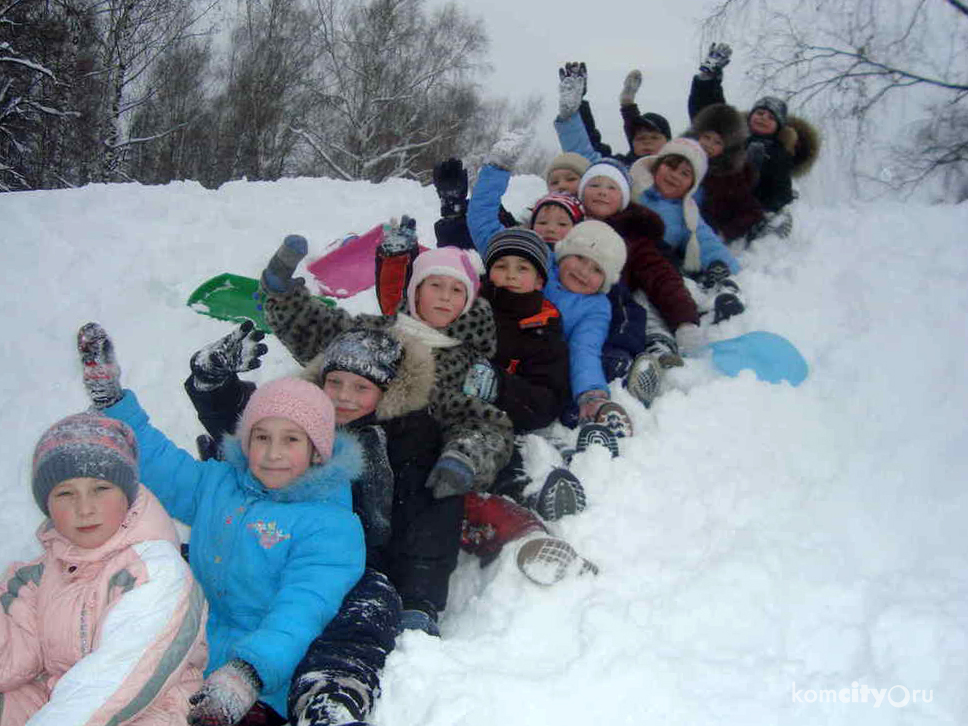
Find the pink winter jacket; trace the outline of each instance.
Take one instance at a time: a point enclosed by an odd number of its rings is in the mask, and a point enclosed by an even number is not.
[[[133,724],[140,726],[185,724],[189,698],[201,685],[208,654],[204,628],[208,609],[200,588],[180,555],[178,535],[171,519],[150,490],[142,485],[118,532],[98,549],[83,549],[69,543],[48,520],[37,531],[46,554],[30,563],[13,565],[0,585],[0,725],[14,724],[31,715],[30,725],[62,726]]]

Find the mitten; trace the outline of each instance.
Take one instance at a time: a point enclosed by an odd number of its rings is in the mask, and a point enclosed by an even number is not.
[[[766,150],[765,143],[759,139],[755,138],[747,144],[746,151],[746,159],[753,168],[759,170],[768,156]]]
[[[608,391],[597,389],[592,389],[579,395],[576,401],[579,407],[579,421],[582,422],[594,421],[600,408],[609,400],[610,396]]]
[[[782,238],[788,237],[792,231],[793,220],[792,215],[788,209],[782,209],[776,212],[767,213],[768,225],[768,230]]]
[[[255,703],[263,685],[261,679],[253,666],[242,659],[235,658],[211,673],[205,680],[199,691],[188,698],[191,708],[187,716],[188,723],[192,726],[232,726],[240,721]]]
[[[740,297],[740,291],[738,285],[731,279],[728,278],[720,282],[719,291],[715,298],[713,306],[714,308],[714,324],[721,322],[741,313],[746,309]]]
[[[583,83],[582,82],[581,96],[584,97],[587,92],[587,68],[585,62],[568,62],[559,73],[563,72],[566,74],[573,75],[582,79]]]
[[[383,239],[378,248],[378,254],[384,257],[389,257],[399,254],[411,252],[417,248],[416,220],[404,214],[399,221],[395,218],[388,224],[383,225]]]
[[[724,67],[729,64],[732,51],[731,46],[725,43],[717,43],[713,42],[710,46],[709,52],[699,67],[700,75],[707,80],[720,76]]]
[[[463,215],[466,211],[468,188],[468,175],[460,158],[450,158],[435,165],[433,172],[433,182],[441,204],[441,217],[455,217]]]
[[[695,354],[704,346],[704,337],[699,326],[692,323],[684,323],[677,328],[675,334],[676,341],[679,352],[683,355],[690,356]]]
[[[576,114],[581,103],[583,90],[586,82],[585,74],[583,66],[576,69],[572,63],[570,67],[559,69],[559,112],[558,119],[565,120]]]
[[[98,323],[90,322],[80,328],[77,335],[77,346],[83,368],[82,375],[83,383],[95,409],[107,408],[121,399],[123,395],[120,383],[120,368],[116,360],[113,344],[107,333]]]
[[[300,235],[288,235],[270,260],[261,277],[262,286],[267,291],[273,293],[285,293],[291,291],[295,286],[305,284],[305,280],[301,278],[293,279],[292,275],[299,263],[308,252],[308,241]]]
[[[620,105],[625,106],[632,105],[635,101],[635,97],[641,85],[642,79],[641,71],[634,69],[627,74],[624,81],[622,90],[619,97]]]
[[[457,452],[447,452],[440,457],[428,476],[426,486],[433,490],[433,496],[438,499],[456,495],[463,495],[470,491],[473,482],[474,472],[466,458]]]
[[[480,361],[470,366],[463,383],[463,392],[467,395],[476,397],[488,403],[495,403],[499,393],[499,380],[498,375],[492,364],[487,361]]]
[[[716,260],[708,264],[702,275],[700,282],[702,289],[707,292],[717,287],[721,281],[729,277],[731,273],[726,263],[720,260]]]
[[[485,163],[507,171],[511,171],[530,139],[528,134],[517,131],[509,130],[494,144],[485,159]]]
[[[266,344],[259,342],[265,337],[263,332],[255,329],[252,321],[246,320],[234,331],[197,351],[192,357],[190,363],[194,388],[199,391],[210,391],[223,385],[232,374],[252,370],[261,365],[260,357],[268,351]]]

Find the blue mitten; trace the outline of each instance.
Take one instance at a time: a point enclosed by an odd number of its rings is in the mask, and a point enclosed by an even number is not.
[[[298,285],[306,283],[303,278],[293,279],[292,275],[299,263],[308,253],[308,241],[300,235],[288,235],[273,256],[263,273],[261,279],[262,285],[267,292],[280,294],[288,292]]]
[[[444,454],[440,457],[427,478],[426,486],[433,490],[434,497],[438,499],[450,496],[463,495],[470,491],[472,486],[474,473],[470,465],[460,453],[450,452]]]

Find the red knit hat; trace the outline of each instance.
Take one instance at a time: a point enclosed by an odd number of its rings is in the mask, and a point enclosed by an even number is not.
[[[333,403],[319,386],[299,378],[288,377],[275,380],[260,386],[250,398],[242,414],[237,433],[243,452],[248,456],[249,442],[252,427],[259,421],[268,417],[279,417],[287,419],[301,427],[306,433],[324,463],[331,457],[333,448],[335,417]]]
[[[552,192],[538,199],[533,205],[530,223],[530,228],[534,227],[535,220],[540,209],[544,206],[551,204],[556,205],[564,209],[571,219],[574,225],[584,220],[584,210],[579,200],[574,195],[557,192]]]

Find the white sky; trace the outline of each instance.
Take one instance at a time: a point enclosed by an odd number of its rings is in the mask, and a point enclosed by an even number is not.
[[[636,99],[642,111],[655,111],[669,119],[674,134],[686,129],[688,122],[686,107],[689,85],[703,54],[698,25],[713,2],[706,0],[600,0],[594,4],[545,0],[492,0],[486,4],[461,0],[457,1],[474,15],[483,16],[491,43],[489,57],[494,72],[484,80],[485,90],[496,96],[523,98],[538,91],[546,100],[542,118],[537,125],[541,143],[557,149],[552,123],[557,111],[557,69],[568,61],[585,61],[589,69],[589,88],[587,96],[605,140],[622,153],[628,150],[621,127],[617,98],[626,74],[633,68],[640,68],[645,79]],[[743,69],[730,67],[727,72],[727,95],[740,79]],[[444,0],[429,0],[428,9],[444,4]],[[741,106],[746,100],[738,97],[735,102]]]

